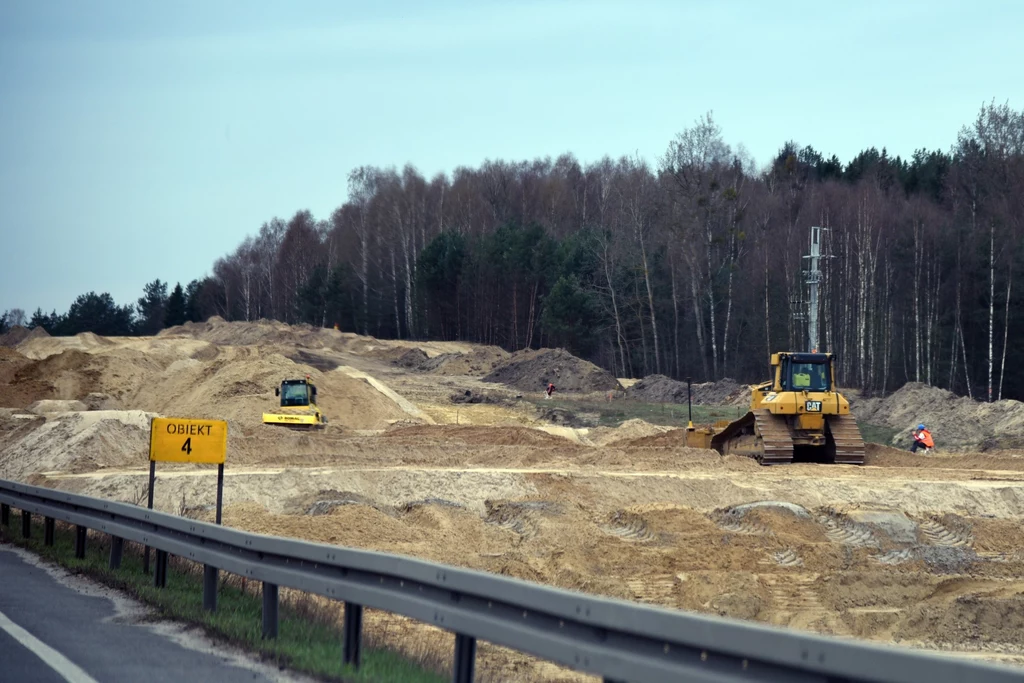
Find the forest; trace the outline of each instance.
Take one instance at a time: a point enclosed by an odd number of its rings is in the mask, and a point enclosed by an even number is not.
[[[1024,266],[1024,112],[993,101],[957,133],[949,151],[919,149],[907,160],[871,147],[847,162],[790,141],[763,167],[730,145],[710,112],[676,135],[654,163],[636,156],[582,163],[571,155],[524,161],[493,160],[426,179],[412,165],[396,168],[359,167],[348,175],[347,200],[325,218],[300,209],[291,218],[270,218],[232,252],[215,260],[210,275],[181,287],[154,280],[136,305],[117,306],[107,294],[82,294],[65,314],[7,312],[0,324],[41,325],[51,333],[152,334],[166,326],[217,315],[229,320],[267,319],[332,327],[382,338],[465,340],[508,348],[563,347],[626,378],[659,373],[701,382],[726,377],[749,382],[764,379],[771,351],[807,349],[805,267],[811,226],[822,227],[819,350],[836,353],[840,384],[886,393],[909,381],[924,382],[979,399],[1024,398],[1024,349],[1015,344],[1024,330],[1024,302],[1013,282]]]

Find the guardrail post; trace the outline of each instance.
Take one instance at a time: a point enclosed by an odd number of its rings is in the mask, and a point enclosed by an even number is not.
[[[208,565],[204,565],[204,574],[203,605],[205,610],[210,611],[216,611],[217,607],[218,589],[218,568]]]
[[[357,669],[359,668],[361,659],[361,633],[363,613],[363,606],[345,601],[344,605],[343,652],[343,663]]]
[[[0,525],[6,526],[10,526],[10,506],[7,504],[0,504]]]
[[[29,511],[22,511],[22,537],[26,539],[30,538],[31,530],[31,515]]]
[[[44,517],[44,546],[54,546],[55,526],[55,519],[51,517]]]
[[[457,633],[455,636],[455,647],[453,674],[452,683],[472,683],[474,676],[476,649],[476,639],[472,637]]]
[[[262,633],[264,639],[275,639],[278,635],[278,585],[263,581],[262,586],[263,602],[262,625]]]
[[[159,588],[166,587],[168,559],[168,552],[157,549],[155,555],[154,586]]]
[[[79,559],[85,559],[86,541],[86,527],[80,525],[76,525],[75,544],[75,557]]]
[[[124,539],[112,535],[109,559],[109,569],[120,569],[123,552]]]

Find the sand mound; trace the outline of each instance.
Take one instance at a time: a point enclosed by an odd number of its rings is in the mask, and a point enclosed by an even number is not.
[[[131,397],[127,404],[162,414],[186,417],[225,419],[239,427],[256,427],[262,425],[262,412],[273,411],[278,403],[273,390],[285,379],[309,376],[318,389],[318,404],[328,418],[329,424],[354,429],[382,429],[392,421],[408,418],[397,405],[368,384],[338,371],[322,372],[312,367],[298,364],[276,353],[263,353],[259,349],[226,347],[216,359],[205,362],[194,359],[178,360],[153,377]]]
[[[670,429],[656,434],[627,439],[620,440],[616,443],[616,447],[639,448],[686,448],[686,429]]]
[[[31,362],[30,360],[15,350],[11,348],[0,346],[0,385],[11,381],[18,370]]]
[[[36,401],[28,407],[28,411],[40,415],[70,412],[79,412],[88,410],[88,406],[83,402],[76,400],[58,400],[48,399]]]
[[[687,384],[662,375],[651,375],[637,382],[627,389],[627,396],[638,401],[687,404]],[[749,387],[727,378],[716,382],[692,384],[690,388],[693,404],[698,405],[739,405],[749,401]]]
[[[33,341],[39,360],[20,359],[14,351],[5,351],[0,360],[0,380],[10,378],[3,388],[0,405],[22,409],[39,400],[79,400],[92,410],[126,407],[166,415],[227,420],[236,427],[254,427],[262,424],[262,412],[272,410],[279,404],[273,392],[282,380],[310,375],[319,388],[319,404],[333,425],[355,429],[383,429],[395,421],[407,418],[400,406],[366,382],[338,372],[324,372],[308,364],[294,362],[277,353],[257,347],[238,347],[189,342],[180,348],[165,348],[169,342],[152,338],[116,343],[106,339],[79,335],[68,349],[55,354],[51,348],[40,348],[40,343],[58,343],[58,338]],[[14,371],[3,371],[9,365]]]
[[[394,366],[410,371],[452,376],[482,376],[492,371],[496,365],[507,359],[511,355],[497,347],[485,347],[475,348],[468,352],[443,352],[432,355],[422,348],[400,346],[388,348],[375,348],[366,354],[389,362]]]
[[[42,327],[38,327],[30,329],[20,326],[14,326],[7,332],[0,336],[0,347],[15,347],[27,340],[35,339],[50,336]]]
[[[610,373],[587,361],[577,358],[563,349],[540,349],[519,351],[511,355],[509,359],[497,365],[482,381],[502,383],[524,391],[543,391],[549,382],[555,384],[557,392],[590,392],[611,390],[619,388],[618,382]]]
[[[34,473],[49,472],[75,473],[110,467],[144,466],[148,460],[149,436],[149,424],[152,414],[134,411],[103,411],[67,413],[47,421],[31,432],[6,446],[0,453],[0,478],[23,479]]]
[[[450,376],[483,376],[493,371],[496,366],[507,360],[511,356],[508,352],[496,347],[478,347],[467,353],[442,353],[421,363],[418,369],[425,372]]]
[[[242,346],[259,345],[286,345],[317,349],[326,347],[336,348],[345,335],[336,330],[316,327],[306,324],[290,325],[283,323],[264,319],[254,322],[228,322],[218,316],[214,316],[202,323],[188,323],[163,330],[157,336],[162,338],[173,337],[188,337],[220,345]]]
[[[382,434],[390,440],[407,440],[417,443],[428,441],[455,442],[472,445],[492,445],[541,446],[566,444],[564,438],[539,430],[525,427],[509,426],[498,427],[480,426],[424,425],[398,428]]]
[[[992,403],[985,403],[958,396],[949,391],[919,383],[909,383],[888,397],[879,399],[861,399],[854,402],[853,411],[859,421],[900,430],[892,445],[909,446],[912,438],[911,431],[919,422],[926,424],[933,435],[938,450],[970,450],[1017,449],[1024,448],[1024,403],[1013,400],[1004,400]]]
[[[91,353],[116,346],[118,342],[97,335],[91,332],[84,332],[72,337],[52,337],[39,328],[41,334],[35,334],[36,330],[16,346],[19,352],[29,358],[39,360],[68,351],[76,351]]]
[[[651,424],[639,418],[633,418],[624,422],[614,429],[604,428],[593,429],[588,435],[590,441],[599,446],[629,442],[644,438],[657,436],[671,430],[671,427]]]

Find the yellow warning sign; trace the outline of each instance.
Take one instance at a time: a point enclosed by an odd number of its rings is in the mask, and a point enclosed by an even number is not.
[[[150,460],[159,461],[224,464],[226,456],[227,434],[227,421],[174,418],[157,418],[151,420],[150,451]]]

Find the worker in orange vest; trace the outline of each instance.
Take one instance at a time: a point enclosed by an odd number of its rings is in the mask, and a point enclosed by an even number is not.
[[[915,454],[920,447],[927,453],[930,449],[934,448],[934,442],[930,433],[922,422],[913,432],[914,440],[910,450]]]

